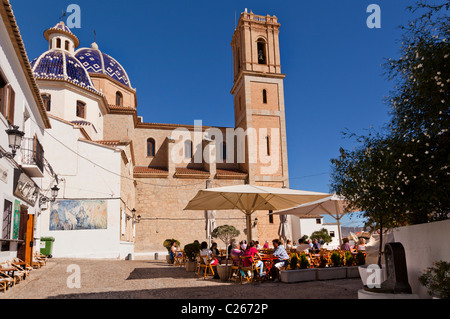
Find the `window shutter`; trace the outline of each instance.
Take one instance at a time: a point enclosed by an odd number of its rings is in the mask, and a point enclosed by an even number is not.
[[[15,93],[11,86],[9,84],[8,89],[8,104],[7,115],[6,117],[9,123],[12,125],[14,124],[14,120],[15,102]]]

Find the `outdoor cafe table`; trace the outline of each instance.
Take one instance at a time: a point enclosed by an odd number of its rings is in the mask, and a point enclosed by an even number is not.
[[[263,278],[268,279],[269,277],[270,271],[273,266],[274,261],[279,259],[279,258],[272,255],[261,255],[261,259],[263,262],[267,269],[266,274]]]

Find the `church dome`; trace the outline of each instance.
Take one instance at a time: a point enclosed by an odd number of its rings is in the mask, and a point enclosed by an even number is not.
[[[97,93],[99,93],[94,86],[88,72],[76,58],[69,53],[63,50],[52,50],[45,52],[31,62],[31,67],[34,75],[37,79],[60,80],[64,80],[76,85]]]
[[[82,48],[78,49],[75,53],[75,57],[81,62],[88,72],[93,73],[104,74],[126,86],[132,88],[129,78],[125,70],[118,61],[113,58],[107,54],[102,52],[98,49],[98,45],[94,42],[91,46],[91,48]]]

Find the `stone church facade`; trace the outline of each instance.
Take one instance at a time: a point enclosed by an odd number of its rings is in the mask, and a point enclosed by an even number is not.
[[[165,239],[176,238],[183,246],[196,240],[206,241],[205,218],[204,212],[183,210],[200,189],[249,183],[250,184],[275,187],[289,187],[283,80],[285,76],[281,71],[279,40],[279,24],[275,16],[261,16],[248,12],[242,12],[232,38],[231,44],[233,57],[234,79],[231,93],[234,98],[235,124],[231,127],[215,127],[197,123],[193,125],[150,123],[144,122],[137,109],[137,95],[125,70],[116,59],[102,52],[97,44],[93,43],[90,48],[78,48],[79,41],[63,22],[43,33],[49,43],[49,50],[31,63],[50,117],[54,121],[64,121],[73,126],[82,129],[83,136],[82,141],[103,147],[120,150],[120,211],[120,241],[134,243],[134,254],[136,258],[148,258],[165,251],[162,245]],[[260,211],[253,214],[253,237],[261,242],[278,238],[279,219],[269,217],[267,211]],[[246,218],[240,211],[218,211],[216,217],[217,226],[225,224],[233,225],[242,232],[239,240],[245,239]],[[56,60],[63,64],[61,74],[56,75],[47,70]],[[76,103],[76,112],[67,112],[67,105]],[[130,217],[132,207],[140,218]],[[51,107],[55,101],[64,108]]]

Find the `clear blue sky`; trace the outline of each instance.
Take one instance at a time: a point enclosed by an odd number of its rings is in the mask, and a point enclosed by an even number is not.
[[[360,133],[372,125],[376,128],[388,121],[388,109],[383,102],[383,97],[388,95],[394,85],[385,79],[381,65],[388,58],[397,56],[401,31],[398,26],[408,21],[410,14],[405,8],[414,2],[410,0],[374,0],[270,1],[266,0],[250,1],[235,0],[209,1],[192,0],[156,1],[127,1],[43,0],[37,1],[11,0],[13,8],[30,60],[47,50],[48,44],[43,36],[44,30],[58,23],[62,10],[73,2],[81,7],[81,28],[71,30],[80,38],[80,47],[89,47],[93,41],[95,28],[99,49],[115,58],[124,66],[137,92],[139,115],[143,116],[145,122],[191,124],[200,118],[205,125],[234,127],[233,99],[230,93],[233,78],[231,42],[236,17],[247,8],[260,15],[276,15],[281,23],[280,42],[282,72],[287,75],[284,81],[290,182],[290,188],[324,192],[329,192],[330,159],[338,156],[339,147],[352,148],[352,142],[342,138],[341,132],[347,128],[351,131]],[[366,24],[368,4],[377,3],[381,9],[381,29],[369,29]],[[360,224],[359,220],[354,217],[343,220],[345,225]]]

